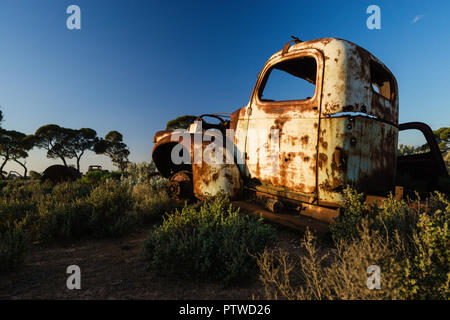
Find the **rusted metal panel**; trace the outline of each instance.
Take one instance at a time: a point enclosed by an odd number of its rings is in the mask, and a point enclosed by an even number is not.
[[[330,38],[324,38],[322,39],[312,40],[293,45],[288,52],[292,54],[313,48],[322,52],[325,60],[324,67],[322,115],[330,115],[342,112],[360,112],[377,117],[385,121],[398,125],[398,90],[395,78],[386,66],[368,51],[346,40]],[[376,63],[389,75],[393,82],[392,85],[394,93],[392,101],[375,92],[372,88],[372,84],[370,72],[371,61]],[[281,55],[281,51],[274,55],[268,60],[278,59]]]
[[[195,195],[200,198],[205,198],[208,196],[214,196],[221,192],[226,194],[233,200],[238,199],[242,196],[243,185],[238,168],[236,164],[210,164],[202,163],[200,164],[193,164],[194,190]]]
[[[226,141],[221,140],[220,144],[213,138],[207,139],[212,141],[202,141],[201,145],[193,143],[191,149],[191,156],[193,179],[193,184],[194,194],[199,198],[205,198],[209,196],[214,196],[220,193],[225,193],[233,200],[241,198],[243,190],[243,183],[239,169],[236,163],[227,163],[227,157],[233,156],[228,153],[231,151],[226,149]],[[202,133],[208,135],[222,139],[219,133],[207,131]],[[195,161],[201,158],[201,161]]]
[[[248,127],[245,147],[247,158],[246,164],[248,169],[247,177],[258,180],[262,183],[285,188],[289,190],[312,195],[316,190],[316,149],[322,85],[323,56],[318,50],[309,49],[301,52],[291,53],[271,59],[264,68],[259,79],[252,97],[251,114],[248,119]],[[291,59],[300,57],[313,57],[316,61],[317,69],[315,94],[309,99],[290,101],[268,102],[260,100],[258,92],[263,85],[269,71],[275,64]]]
[[[396,152],[398,131],[397,127],[368,117],[356,116],[341,116],[343,117],[322,118],[321,123],[319,151],[320,159],[318,170],[319,200],[340,204],[343,201],[342,190],[346,185],[352,185],[362,191],[372,194],[384,193],[393,187],[395,177],[396,159]]]

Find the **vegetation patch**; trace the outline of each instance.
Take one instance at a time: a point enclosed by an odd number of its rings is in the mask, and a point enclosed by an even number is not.
[[[347,197],[346,204],[342,213],[331,227],[334,243],[334,248],[327,250],[322,249],[312,233],[306,232],[302,245],[305,254],[298,258],[294,258],[282,250],[266,250],[258,258],[258,265],[260,269],[260,278],[265,287],[267,298],[302,299],[450,299],[449,287],[450,281],[449,259],[450,235],[448,228],[450,213],[450,201],[439,192],[432,195],[425,206],[420,205],[420,199],[415,202],[398,201],[390,197],[380,207],[366,205],[363,195],[348,188],[345,191]],[[381,289],[371,291],[367,286],[368,273],[367,268],[372,265],[379,266],[381,273]]]
[[[127,174],[93,171],[77,181],[54,184],[50,182],[41,182],[37,180],[4,180],[0,182],[0,259],[1,269],[10,270],[18,267],[24,260],[29,242],[42,242],[69,239],[89,235],[97,237],[118,237],[128,234],[143,224],[162,216],[164,212],[173,210],[176,206],[169,198],[165,190],[165,179],[158,177],[149,178],[151,167],[145,164],[133,165],[134,170],[130,170]]]
[[[8,271],[13,270],[17,268],[22,265],[24,261],[29,248],[29,238],[27,233],[23,231],[20,226],[13,226],[6,231],[0,234],[0,271]]]
[[[275,230],[269,225],[265,224],[260,220],[239,213],[239,210],[235,210],[224,196],[219,197],[206,202],[198,209],[191,205],[186,205],[182,210],[178,210],[174,213],[166,215],[162,225],[156,228],[145,242],[143,250],[143,256],[151,269],[167,274],[174,274],[203,281],[214,281],[226,285],[233,281],[250,275],[255,269],[256,264],[253,255],[258,253],[275,240]]]

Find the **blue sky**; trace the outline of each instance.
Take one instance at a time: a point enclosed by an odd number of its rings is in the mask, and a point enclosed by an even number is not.
[[[41,124],[54,123],[71,128],[92,127],[103,137],[110,130],[120,130],[130,148],[132,161],[150,161],[154,132],[164,128],[167,121],[180,115],[219,112],[232,112],[247,103],[258,73],[266,60],[294,35],[304,40],[326,37],[337,37],[349,40],[369,50],[389,67],[397,78],[399,89],[401,122],[418,121],[426,122],[434,129],[450,124],[450,36],[450,1],[224,1],[38,0],[1,0],[0,5],[0,107],[5,116],[2,127],[32,134]],[[76,3],[81,9],[81,30],[67,30],[66,25],[66,7]],[[57,160],[47,160],[43,151],[33,150],[27,162],[31,170],[41,171]],[[370,30],[366,27],[367,7],[376,3],[381,9],[381,30]],[[107,158],[90,153],[82,161],[82,172],[91,164],[102,164],[109,169],[113,167]],[[12,171],[16,167],[11,164],[5,168]],[[414,137],[405,142],[416,143]]]

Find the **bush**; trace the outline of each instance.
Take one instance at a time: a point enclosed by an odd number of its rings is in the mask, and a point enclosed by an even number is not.
[[[15,225],[7,230],[2,235],[0,232],[0,271],[7,271],[15,269],[22,265],[29,248],[29,238],[26,232],[19,226]]]
[[[150,183],[146,183],[144,184],[139,184],[135,185],[132,189],[132,195],[134,203],[134,210],[140,213],[140,216],[143,222],[148,222],[161,217],[166,212],[173,210],[179,205],[170,198],[165,189],[156,188],[155,186]]]
[[[170,200],[165,190],[165,183],[161,183],[162,179],[155,177],[145,183],[132,185],[118,179],[110,179],[112,173],[105,173],[98,182],[83,180],[53,184],[49,182],[13,180],[0,184],[0,233],[6,232],[13,224],[21,224],[33,241],[43,241],[76,237],[88,234],[94,234],[99,237],[120,236],[130,231],[140,222],[144,223],[149,221],[174,207],[174,203]]]
[[[131,192],[127,185],[112,180],[108,180],[101,184],[93,190],[87,200],[87,202],[93,206],[93,212],[89,222],[89,223],[94,235],[102,237],[107,236],[117,237],[123,235],[130,230],[137,222],[137,217],[135,213],[130,211],[133,209],[133,201]]]
[[[101,170],[97,170],[93,171],[90,171],[83,175],[84,176],[78,180],[81,182],[87,184],[93,185],[97,185],[109,179],[112,180],[120,180],[122,175],[120,172],[110,172],[106,170],[100,171]]]
[[[91,205],[84,200],[76,200],[76,201],[65,203],[58,203],[54,206],[42,206],[40,209],[39,232],[39,238],[42,240],[61,239],[65,239],[89,234],[90,229],[89,222],[93,209]]]
[[[143,163],[128,163],[126,171],[126,175],[122,177],[122,180],[126,182],[131,185],[142,184],[146,184],[149,180],[150,174],[154,173],[156,169],[153,163],[141,162]]]
[[[88,235],[94,235],[98,237],[116,237],[124,235],[133,230],[141,223],[147,222],[167,211],[171,210],[176,205],[169,198],[165,190],[166,180],[158,176],[141,183],[132,184],[125,180],[121,181],[122,174],[114,172],[99,172],[93,171],[83,178],[73,182],[66,182],[54,184],[49,181],[43,182],[36,180],[0,180],[0,233],[2,237],[0,245],[2,254],[2,265],[14,266],[16,264],[3,261],[17,261],[21,251],[22,235],[31,241],[48,241],[65,239]],[[11,227],[19,225],[20,229],[16,230]]]
[[[347,187],[344,191],[345,198],[344,205],[334,223],[330,225],[330,229],[335,240],[350,240],[359,237],[358,227],[360,226],[362,220],[366,218],[369,220],[371,229],[376,230],[381,234],[387,236],[392,236],[396,232],[400,233],[401,238],[410,238],[417,223],[420,212],[417,208],[420,208],[420,198],[416,202],[400,200],[395,200],[391,193],[387,199],[383,201],[381,206],[374,205],[370,205],[365,202],[365,195]]]
[[[271,251],[265,250],[263,254],[259,255],[257,262],[260,269],[260,279],[264,284],[267,299],[292,299],[311,300],[324,299],[328,300],[343,299],[359,300],[364,299],[395,299],[398,295],[398,266],[393,258],[395,254],[393,247],[398,245],[398,238],[389,243],[375,231],[369,231],[367,220],[363,220],[359,239],[352,242],[342,241],[338,243],[335,250],[325,252],[319,247],[313,234],[307,231],[302,241],[303,255],[295,259],[282,249]],[[380,290],[371,290],[367,288],[367,268],[370,264],[380,266],[382,283]]]
[[[312,243],[311,236],[303,241],[307,255],[299,259],[300,275],[295,275],[295,268],[284,253],[266,253],[258,258],[262,281],[265,285],[268,298],[275,296],[291,299],[372,299],[376,298],[389,299],[449,299],[450,267],[450,235],[448,228],[450,213],[450,203],[446,197],[439,193],[433,194],[424,208],[419,199],[415,202],[409,201],[399,201],[390,196],[380,207],[367,205],[364,201],[364,196],[350,189],[346,189],[346,201],[342,212],[330,227],[335,243],[335,252],[328,267],[324,262],[328,258],[321,254]],[[365,286],[366,273],[365,268],[372,264],[380,266],[382,274],[382,290],[368,290]],[[297,287],[291,287],[293,275],[302,279]]]
[[[230,203],[222,195],[205,203],[198,209],[187,204],[181,211],[177,210],[174,214],[165,216],[163,223],[152,232],[144,244],[143,257],[148,262],[148,266],[153,270],[206,281],[217,281],[225,285],[232,281],[251,274],[255,267],[255,261],[252,255],[258,253],[275,239],[275,232],[273,228],[259,220],[241,214],[233,209]]]
[[[42,174],[38,172],[31,170],[29,173],[29,177],[32,179],[38,180],[39,179],[42,177]]]
[[[401,293],[403,298],[410,299],[450,299],[450,272],[449,268],[450,262],[450,233],[448,228],[450,215],[450,202],[442,194],[436,193],[431,199],[431,204],[429,212],[420,212],[416,228],[413,232],[412,243],[409,247],[408,255],[405,255],[405,268],[403,272],[404,281]]]

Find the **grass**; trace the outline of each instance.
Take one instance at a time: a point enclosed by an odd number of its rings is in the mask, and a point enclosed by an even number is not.
[[[305,254],[299,257],[293,257],[281,249],[266,250],[258,256],[259,276],[265,288],[266,298],[271,299],[438,299],[448,300],[450,296],[449,286],[450,282],[449,260],[450,236],[448,228],[450,213],[450,203],[444,195],[436,193],[429,199],[424,207],[416,203],[395,200],[390,196],[381,207],[367,205],[364,201],[364,196],[350,189],[345,190],[347,200],[342,212],[331,229],[334,243],[330,250],[323,250],[313,234],[307,231],[301,244]],[[367,268],[372,265],[377,265],[381,270],[381,290],[370,290],[367,286],[368,273]]]

